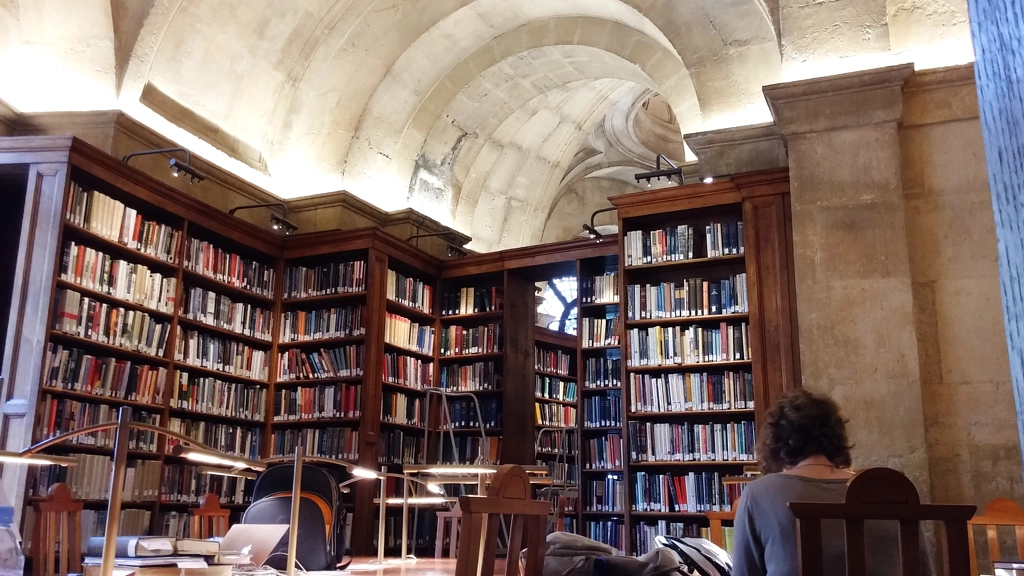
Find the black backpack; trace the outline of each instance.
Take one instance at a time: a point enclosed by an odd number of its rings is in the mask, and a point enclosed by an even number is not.
[[[346,548],[345,535],[346,513],[341,501],[338,480],[322,468],[307,464],[302,467],[301,492],[296,559],[300,567],[307,571],[331,570],[346,567],[347,563],[342,565]],[[284,464],[267,469],[255,482],[251,504],[242,517],[242,524],[290,524],[294,464]],[[288,537],[286,533],[266,562],[267,566],[280,570],[286,570]]]

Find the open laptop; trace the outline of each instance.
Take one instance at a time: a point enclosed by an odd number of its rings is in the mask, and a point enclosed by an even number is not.
[[[221,540],[221,544],[219,558],[222,563],[243,563],[246,556],[250,557],[253,565],[262,566],[281,540],[290,527],[286,524],[234,524]],[[239,562],[230,562],[236,558]]]

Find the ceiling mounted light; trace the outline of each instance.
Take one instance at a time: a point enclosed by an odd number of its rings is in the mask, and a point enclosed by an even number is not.
[[[652,180],[659,180],[664,177],[671,182],[673,176],[678,177],[680,185],[686,184],[682,173],[682,169],[676,166],[672,161],[662,154],[658,154],[656,158],[656,166],[654,171],[637,173],[634,176],[638,184],[643,180],[647,181],[648,187],[651,187]],[[669,169],[661,169],[661,160],[663,160],[672,167]]]
[[[268,202],[256,204],[239,206],[233,208],[228,211],[228,215],[235,215],[237,211],[250,209],[261,208],[279,207],[283,211],[284,215],[280,215],[276,213],[272,212],[270,217],[271,229],[279,232],[285,235],[290,235],[298,231],[299,227],[287,218],[288,210],[287,205],[282,202]]]
[[[171,152],[184,152],[186,159],[182,162],[172,157],[169,162],[172,176],[177,177],[182,173],[188,175],[190,185],[202,181],[207,178],[191,165],[191,152],[185,148],[179,147],[169,148],[135,152],[127,154],[122,158],[122,162],[127,164],[132,157],[159,154],[167,154]]]

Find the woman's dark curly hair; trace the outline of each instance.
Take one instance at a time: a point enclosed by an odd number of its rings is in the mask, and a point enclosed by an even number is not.
[[[847,435],[846,426],[847,420],[843,419],[836,403],[827,396],[814,394],[803,389],[797,389],[786,394],[766,416],[766,423],[757,449],[763,473],[775,473],[794,466],[809,457],[819,455],[826,457],[836,468],[849,468],[851,464],[850,446]]]

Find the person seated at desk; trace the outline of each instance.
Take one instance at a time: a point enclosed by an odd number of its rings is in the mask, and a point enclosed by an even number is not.
[[[800,389],[787,393],[768,414],[758,451],[764,476],[748,484],[740,500],[734,524],[733,576],[796,576],[798,572],[796,520],[787,504],[791,502],[844,502],[847,483],[852,477],[850,447],[844,420],[836,403],[828,397]],[[868,557],[868,574],[875,575],[894,573],[899,567],[898,549],[877,525],[872,529],[865,529]],[[845,576],[845,537],[842,521],[824,521],[821,525],[825,574]]]

